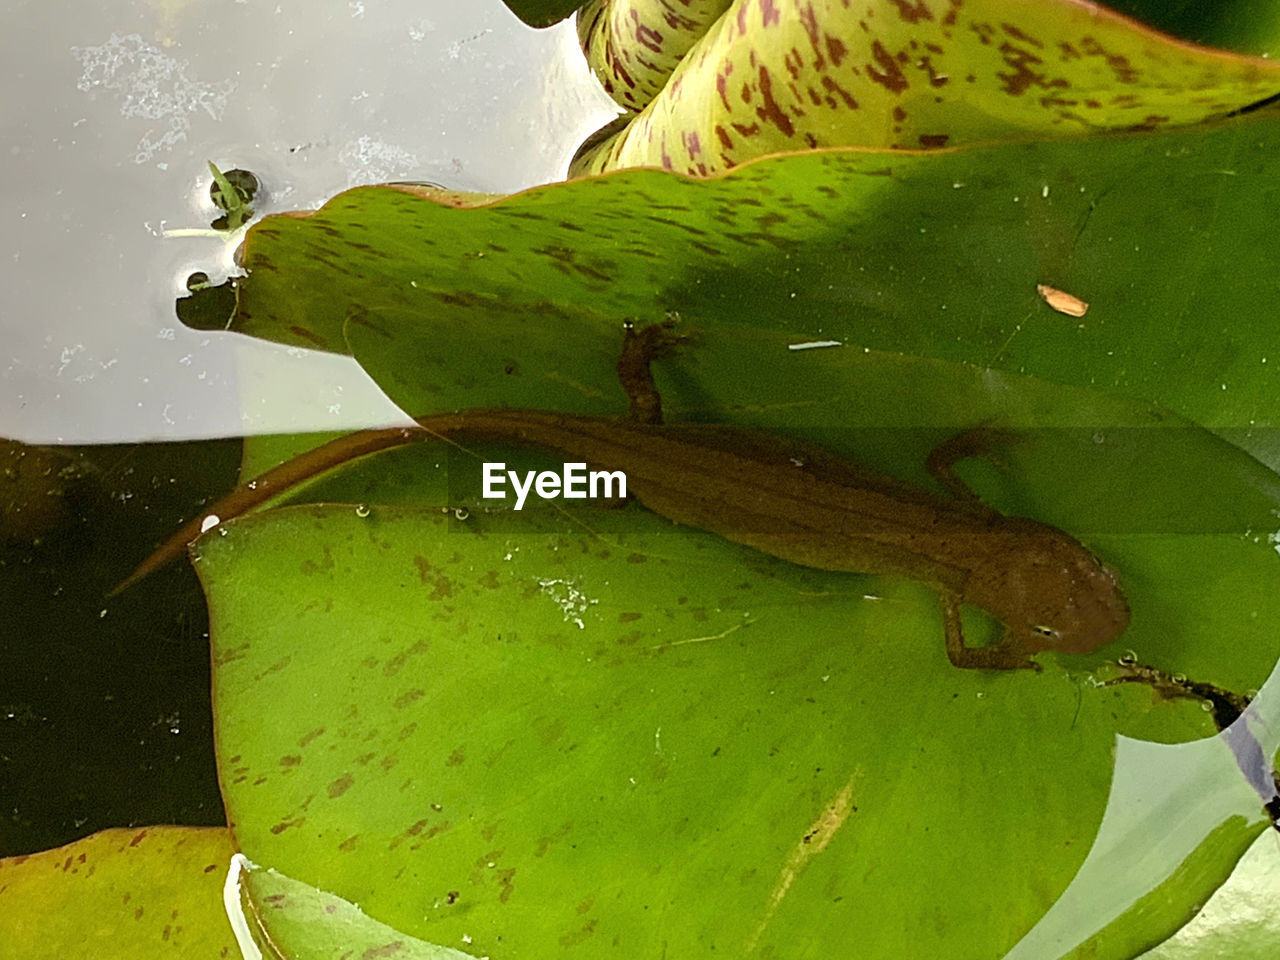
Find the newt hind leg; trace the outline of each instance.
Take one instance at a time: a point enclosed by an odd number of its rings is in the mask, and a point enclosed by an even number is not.
[[[1040,672],[1041,666],[1018,649],[1007,634],[1005,641],[998,646],[970,648],[964,641],[960,611],[961,597],[952,590],[944,589],[940,594],[944,624],[947,657],[954,666],[965,669],[985,669],[996,670],[1029,669]]]
[[[674,333],[670,322],[650,325],[637,329],[633,321],[626,321],[623,346],[617,365],[617,373],[629,400],[628,419],[636,423],[662,424],[661,399],[653,379],[650,365],[652,360],[673,354],[680,344],[686,342],[688,338]]]
[[[965,430],[941,443],[929,453],[926,463],[928,472],[956,499],[988,513],[995,513],[980,498],[954,471],[955,464],[963,460],[976,457],[984,457],[999,466],[1001,461],[996,451],[997,442],[1010,442],[1016,438],[1005,431],[982,427],[978,427]]]

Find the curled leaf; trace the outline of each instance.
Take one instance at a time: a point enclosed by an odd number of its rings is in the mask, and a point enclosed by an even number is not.
[[[661,92],[626,129],[577,158],[571,172],[580,175],[622,167],[657,166],[703,177],[767,153],[847,145],[897,149],[924,149],[1027,135],[1061,137],[1105,130],[1152,130],[1219,118],[1280,90],[1280,63],[1185,44],[1100,7],[1071,0],[972,0],[945,4],[937,0],[885,0],[856,4],[833,0],[736,0],[685,56]]]

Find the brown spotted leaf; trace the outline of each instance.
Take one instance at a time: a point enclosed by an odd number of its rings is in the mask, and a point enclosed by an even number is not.
[[[241,956],[223,908],[222,887],[234,846],[226,828],[154,827],[106,830],[66,846],[32,855],[0,859],[0,957],[26,960],[214,960]]]
[[[1280,424],[1280,395],[1273,384],[1280,353],[1272,327],[1257,320],[1274,312],[1273,276],[1280,252],[1270,214],[1280,181],[1280,120],[1261,115],[1164,134],[972,147],[965,150],[895,155],[824,151],[764,159],[706,181],[639,169],[549,186],[463,210],[399,188],[365,188],[343,194],[309,217],[268,218],[248,234],[238,331],[290,344],[355,353],[399,404],[414,414],[497,403],[609,414],[626,402],[611,371],[622,319],[657,320],[674,310],[695,335],[714,331],[739,342],[723,363],[700,362],[692,351],[677,361],[689,369],[670,386],[674,400],[705,409],[732,395],[751,407],[770,401],[775,370],[746,334],[784,332],[799,341],[815,339],[1031,373],[1060,383],[1097,386],[1160,404],[1218,430]],[[1090,304],[1079,319],[1056,311],[1037,292],[1042,285]],[[1269,462],[1278,462],[1265,435],[1256,432],[1241,441]]]
[[[577,25],[580,42],[589,65],[609,95],[624,109],[633,113],[642,109],[659,93],[684,55],[732,4],[732,0],[589,0],[579,14]]]
[[[1280,90],[1280,64],[1179,42],[1098,6],[1070,0],[796,0],[737,0],[687,53],[663,90],[626,128],[577,156],[572,172],[583,174],[624,167],[655,166],[703,177],[768,153],[847,145],[916,150],[1022,136],[1063,137],[1108,130],[1148,130],[1197,123],[1249,105]]]

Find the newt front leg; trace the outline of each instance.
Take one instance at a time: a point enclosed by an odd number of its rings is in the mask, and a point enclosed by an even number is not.
[[[617,375],[628,397],[629,405],[628,420],[643,424],[661,424],[663,420],[660,396],[652,375],[651,364],[652,360],[672,354],[679,344],[686,342],[687,338],[673,333],[669,323],[647,325],[637,331],[633,321],[625,321],[623,347],[616,366]]]

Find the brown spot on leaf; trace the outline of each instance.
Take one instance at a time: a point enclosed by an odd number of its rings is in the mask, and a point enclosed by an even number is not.
[[[421,688],[415,688],[401,694],[394,702],[394,706],[399,710],[413,703],[425,695],[425,691]]]
[[[794,126],[789,118],[781,109],[773,96],[771,75],[765,65],[760,65],[759,70],[759,84],[762,101],[762,105],[756,109],[756,115],[762,121],[771,123],[785,136],[789,137],[794,135]]]
[[[585,941],[593,934],[598,922],[595,918],[586,924],[578,931],[564,935],[559,938],[560,945],[566,948],[575,946]]]
[[[464,763],[466,758],[465,751],[460,747],[454,749],[446,760],[446,766],[458,766]]]
[[[384,676],[390,677],[395,675],[402,669],[409,659],[427,651],[430,645],[428,640],[420,639],[407,649],[402,651],[387,661],[383,668]]]
[[[360,955],[360,960],[379,960],[382,958],[392,957],[401,952],[405,946],[404,941],[396,940],[382,945],[365,949]]]
[[[919,141],[922,147],[926,149],[932,149],[944,147],[949,140],[949,134],[920,134]]]
[[[1027,34],[1016,26],[1008,23],[1002,22],[1001,29],[1009,36],[1022,42],[1027,43],[1039,49],[1044,49],[1044,44],[1039,40]]]
[[[931,57],[925,56],[918,61],[918,67],[928,73],[930,86],[936,89],[944,86],[949,83],[949,76],[938,72],[933,65]]]
[[[830,75],[825,75],[822,79],[822,84],[827,91],[835,94],[841,98],[848,109],[858,109],[859,105],[852,95],[842,87]]]
[[[827,54],[835,67],[839,67],[842,62],[847,55],[847,48],[843,42],[837,37],[828,34],[824,36]]]
[[[635,29],[635,39],[638,44],[656,53],[662,53],[662,35],[656,30],[640,22],[638,13],[632,9],[631,16]]]
[[[354,783],[354,779],[351,774],[346,773],[328,784],[327,789],[328,796],[332,799],[339,797],[349,790]]]
[[[299,747],[305,748],[307,745],[325,732],[325,727],[319,727],[307,733],[298,741]]]
[[[872,64],[867,64],[866,69],[872,81],[884,87],[892,93],[900,94],[908,88],[909,84],[898,63],[882,44],[877,39],[872,46],[872,55],[881,69],[877,70]]]
[[[1033,68],[1043,63],[1042,59],[1031,51],[1004,41],[1000,47],[1003,61],[1015,71],[1011,73],[997,72],[997,76],[1004,82],[1003,91],[1013,96],[1020,96],[1033,85],[1042,88],[1061,88],[1069,86],[1068,82],[1061,78],[1047,79],[1045,74]]]
[[[898,9],[900,18],[907,23],[914,24],[924,20],[932,21],[934,19],[931,9],[921,0],[913,3],[908,0],[889,0]]]
[[[322,349],[327,348],[327,341],[323,338],[311,331],[298,325],[292,325],[288,328],[292,334],[313,344]]]
[[[565,838],[569,833],[572,828],[572,821],[567,821],[560,826],[554,833],[542,836],[538,839],[535,851],[535,857],[543,857],[551,845]]]
[[[506,868],[498,871],[498,881],[500,888],[499,901],[505,903],[509,900],[513,890],[513,882],[516,868]]]
[[[1087,55],[1103,58],[1107,64],[1112,70],[1118,82],[1128,84],[1137,82],[1139,74],[1126,57],[1112,53],[1105,48],[1093,37],[1086,37],[1082,39],[1081,46]]]
[[[299,755],[285,755],[280,757],[279,764],[287,767],[300,765],[303,758]]]

